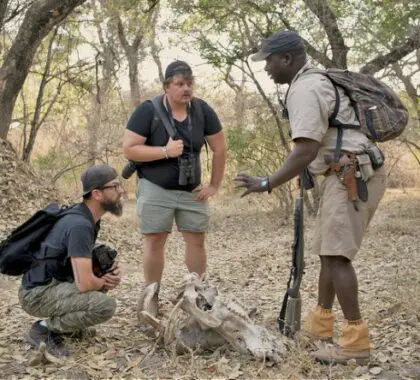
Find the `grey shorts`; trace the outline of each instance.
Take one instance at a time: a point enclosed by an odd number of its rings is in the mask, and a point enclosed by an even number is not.
[[[171,233],[174,219],[176,223],[179,231],[192,232],[207,232],[209,221],[209,213],[208,202],[196,201],[194,193],[177,190],[167,190],[143,178],[138,183],[137,193],[138,197],[137,204],[137,213],[140,219],[140,231],[144,234],[166,232]]]

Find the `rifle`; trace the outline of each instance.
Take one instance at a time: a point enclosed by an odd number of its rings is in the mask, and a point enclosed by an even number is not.
[[[286,291],[278,319],[279,329],[281,333],[289,337],[293,337],[296,332],[300,330],[301,314],[301,307],[300,286],[304,270],[304,220],[303,215],[304,207],[304,189],[311,189],[314,185],[312,177],[306,168],[299,178],[300,186],[300,195],[296,199],[294,213],[294,241],[292,247],[293,252],[292,265]]]

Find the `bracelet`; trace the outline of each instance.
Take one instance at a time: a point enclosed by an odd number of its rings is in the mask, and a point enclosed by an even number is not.
[[[166,159],[170,158],[169,157],[167,153],[167,148],[166,146],[162,146],[161,148],[163,152]]]
[[[271,194],[272,190],[271,188],[270,190],[269,176],[267,176],[267,190],[268,194]]]

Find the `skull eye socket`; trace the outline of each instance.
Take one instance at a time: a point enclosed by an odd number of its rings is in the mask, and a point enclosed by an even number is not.
[[[199,294],[199,295],[197,298],[197,305],[201,310],[206,311],[212,310],[212,306],[206,299],[206,298]]]

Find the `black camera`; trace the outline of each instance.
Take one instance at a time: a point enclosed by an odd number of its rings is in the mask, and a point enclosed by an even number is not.
[[[192,155],[187,155],[189,156],[179,158],[179,185],[183,186],[196,184],[195,183],[196,158],[196,157]]]
[[[122,171],[122,176],[124,179],[128,179],[129,178],[133,175],[136,170],[136,166],[134,162],[130,161],[124,166],[124,167]]]
[[[108,246],[104,244],[100,244],[95,246],[92,252],[92,268],[94,273],[97,277],[101,277],[105,274],[110,272],[113,266],[115,259],[117,255],[117,251]]]

